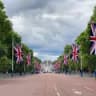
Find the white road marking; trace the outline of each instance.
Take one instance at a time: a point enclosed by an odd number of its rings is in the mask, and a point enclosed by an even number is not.
[[[82,92],[77,90],[78,89],[74,89],[74,87],[72,90],[74,94],[78,95],[82,95]]]
[[[72,89],[72,91],[75,91],[77,89]]]
[[[61,96],[57,89],[56,85],[54,88],[55,92],[56,90],[56,95],[59,96]]]
[[[60,96],[60,93],[59,92],[55,93],[58,95],[56,96]]]
[[[83,87],[89,91],[93,91],[93,89],[85,86],[86,87]]]
[[[55,86],[54,88],[57,93],[57,87]]]
[[[82,95],[82,92],[80,91],[74,91],[74,93],[78,95]]]

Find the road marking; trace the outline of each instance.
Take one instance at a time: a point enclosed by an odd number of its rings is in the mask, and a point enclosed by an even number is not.
[[[59,92],[55,93],[58,95],[56,96],[60,96],[60,93]]]
[[[93,91],[93,89],[85,86],[84,88],[90,91]]]
[[[77,95],[82,95],[82,92],[75,89],[72,89],[73,93]]]
[[[74,91],[74,93],[78,95],[82,95],[82,92],[80,91]]]
[[[72,91],[75,91],[77,89],[72,89]]]
[[[57,91],[57,89],[58,88],[54,87],[55,91]]]
[[[56,85],[54,88],[55,92],[56,90],[56,95],[59,96],[61,96],[57,89]]]

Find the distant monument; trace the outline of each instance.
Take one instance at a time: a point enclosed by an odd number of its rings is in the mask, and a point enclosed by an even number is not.
[[[41,66],[42,68],[41,67],[42,72],[47,73],[48,72],[52,72],[53,68],[53,66],[52,61],[47,60],[49,61],[46,60],[42,62]]]

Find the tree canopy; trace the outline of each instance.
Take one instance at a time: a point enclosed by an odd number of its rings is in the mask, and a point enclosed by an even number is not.
[[[96,8],[95,6],[93,13],[93,15],[92,15],[90,20],[88,24],[87,25],[86,29],[78,36],[74,42],[78,44],[80,48],[79,49],[79,60],[78,64],[75,64],[71,59],[71,58],[68,59],[68,63],[69,69],[71,65],[71,69],[75,70],[77,67],[77,70],[80,69],[81,65],[81,61],[83,61],[82,62],[83,66],[82,64],[83,70],[93,72],[96,68],[96,55],[90,55],[90,47],[91,43],[89,37],[90,39],[91,29],[90,25],[91,21],[92,21],[96,22]],[[71,45],[66,45],[64,48],[64,53],[62,54],[67,54],[68,56],[72,53],[72,49]],[[60,56],[59,59],[60,60],[62,61],[62,56]],[[81,55],[82,56],[82,60],[81,59]],[[62,64],[61,65],[62,67]]]
[[[22,43],[21,36],[15,32],[13,28],[12,29],[12,24],[7,15],[6,16],[5,8],[1,0],[0,1],[0,72],[12,71],[11,67],[12,65],[11,66],[12,62],[12,41],[14,41],[14,45],[15,47],[16,43],[22,44],[22,48],[24,56],[23,55],[24,60],[22,65],[20,65],[16,64],[15,59],[14,62],[14,70],[15,72],[19,70],[20,71],[25,71],[23,70],[28,71],[30,70],[31,72],[34,68],[33,64],[34,66],[33,50],[28,47],[27,45]],[[30,51],[31,57],[31,65],[29,66],[26,65],[26,56]]]

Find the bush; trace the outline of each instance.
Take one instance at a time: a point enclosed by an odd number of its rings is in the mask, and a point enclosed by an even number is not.
[[[86,71],[86,69],[91,72],[93,72],[96,68],[96,56],[94,55],[89,55],[85,54],[87,55],[83,55],[82,61],[83,65],[83,69],[85,69]]]
[[[11,60],[10,60],[5,56],[4,56],[0,58],[0,72],[8,72],[11,67]]]

